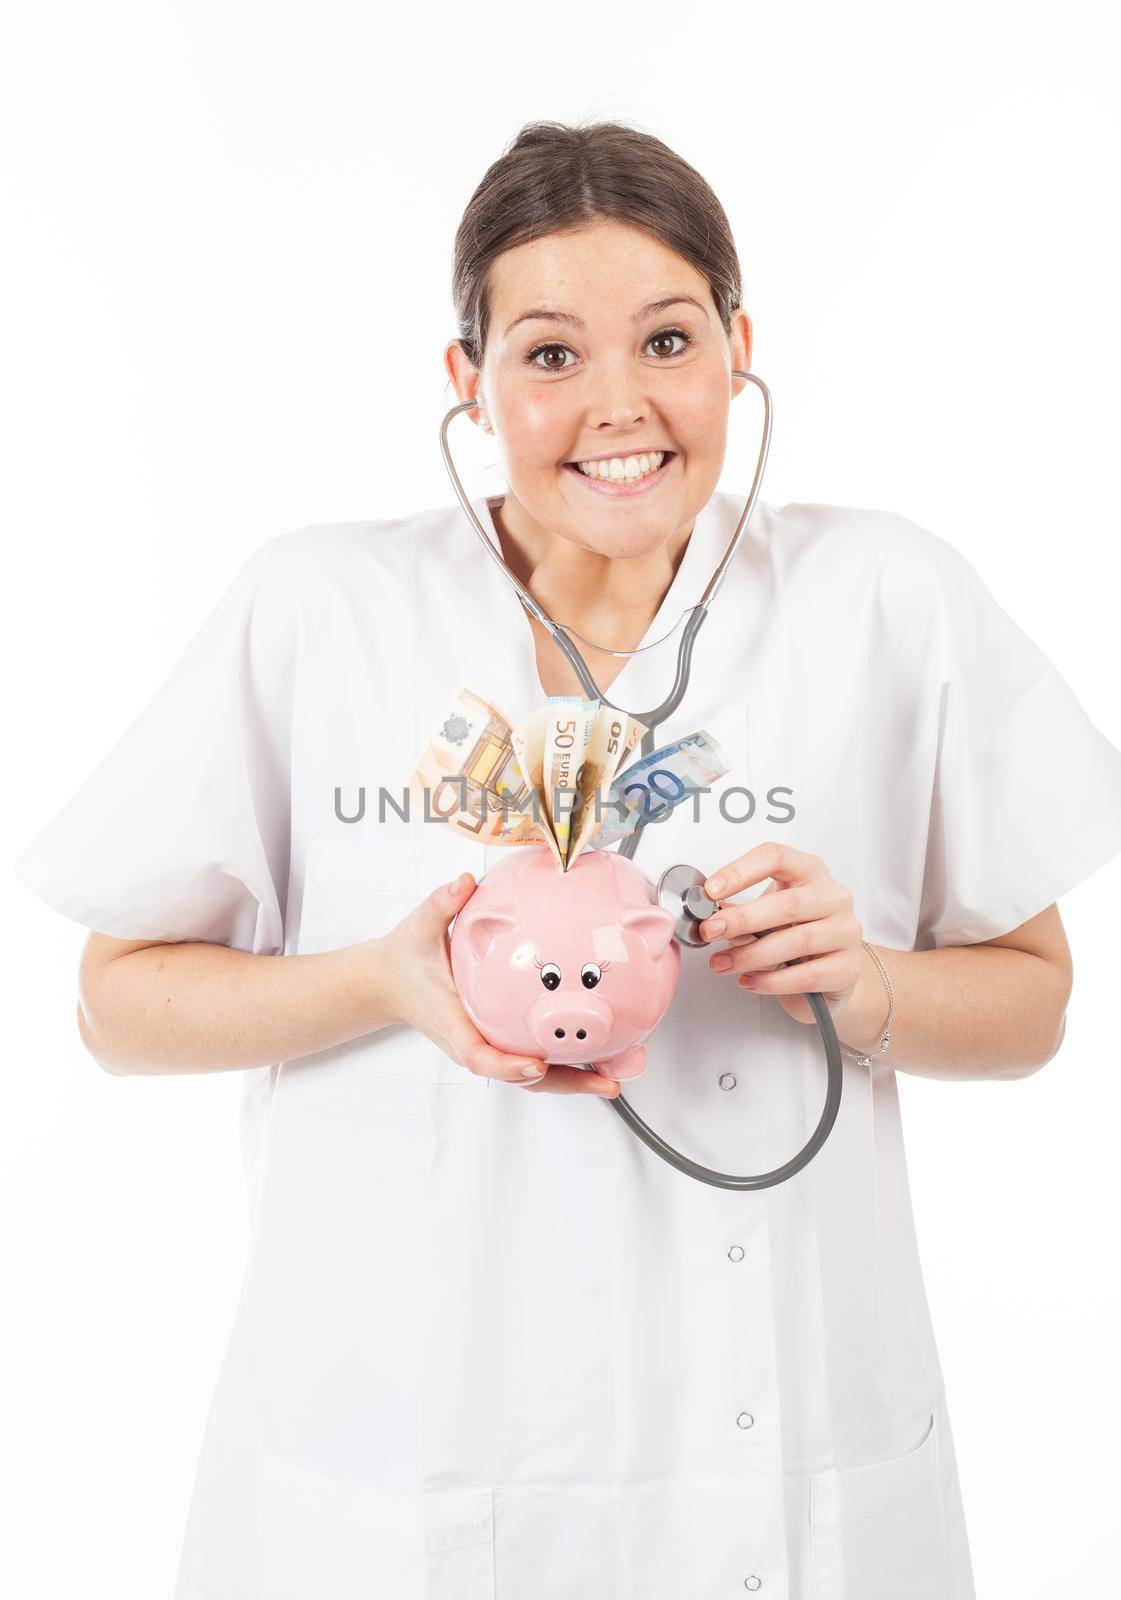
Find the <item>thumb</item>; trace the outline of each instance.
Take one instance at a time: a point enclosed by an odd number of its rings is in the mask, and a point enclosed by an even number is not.
[[[426,908],[441,925],[446,927],[462,908],[477,886],[471,873],[464,873],[450,883],[441,885],[429,895]]]

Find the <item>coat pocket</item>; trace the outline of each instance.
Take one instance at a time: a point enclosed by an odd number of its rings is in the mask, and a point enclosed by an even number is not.
[[[469,870],[479,881],[488,864],[488,847],[465,838],[443,824],[423,824],[415,818],[408,825],[371,831],[366,837],[336,839],[318,835],[309,841],[306,860],[304,904],[301,922],[301,950],[334,948],[386,933],[435,889]]]
[[[489,1487],[436,1492],[415,1496],[324,1475],[287,1458],[263,1454],[259,1521],[260,1593],[263,1600],[370,1600],[377,1594],[396,1600],[494,1600],[492,1491]]]
[[[341,948],[386,933],[410,911],[414,904],[414,865],[418,855],[414,835],[406,828],[393,837],[385,831],[371,838],[337,839],[315,836],[307,845],[298,949],[300,953],[314,953]]]
[[[399,828],[374,830],[369,837],[339,839],[317,836],[310,840],[306,856],[304,897],[298,948],[301,955],[336,950],[390,933],[433,889],[470,869],[478,878],[485,869],[486,849],[442,826],[415,823]],[[417,1029],[394,1027],[337,1047],[329,1056],[336,1063],[335,1097],[381,1115],[388,1109],[394,1116],[430,1110],[425,1090],[432,1084],[487,1088],[491,1080],[460,1065]],[[403,1080],[384,1089],[381,1079]],[[326,1052],[318,1057],[317,1072],[328,1058]]]
[[[814,1474],[810,1479],[810,1524],[815,1600],[944,1600],[951,1593],[939,1454],[937,1410],[931,1414],[922,1442],[909,1453],[852,1469]]]

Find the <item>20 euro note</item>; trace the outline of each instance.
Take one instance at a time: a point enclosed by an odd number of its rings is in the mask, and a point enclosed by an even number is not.
[[[596,837],[597,846],[602,847],[627,837],[641,824],[659,822],[694,793],[707,788],[730,770],[727,761],[715,740],[703,730],[683,737],[632,763],[619,773],[610,785],[604,823]]]

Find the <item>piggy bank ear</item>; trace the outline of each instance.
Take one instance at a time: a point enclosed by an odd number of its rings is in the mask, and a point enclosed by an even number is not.
[[[469,920],[466,930],[468,946],[475,961],[481,961],[486,958],[494,942],[504,930],[517,928],[517,919],[507,911],[496,909],[482,910]]]
[[[633,929],[644,941],[652,959],[657,960],[666,952],[674,933],[674,920],[669,911],[657,905],[646,905],[626,911],[620,919],[622,927]]]

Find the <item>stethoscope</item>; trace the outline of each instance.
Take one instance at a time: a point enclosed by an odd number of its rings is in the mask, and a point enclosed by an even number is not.
[[[674,712],[688,688],[691,658],[695,639],[730,565],[759,492],[770,444],[772,405],[768,387],[751,372],[735,370],[731,373],[756,385],[764,400],[764,423],[754,479],[732,538],[698,603],[692,607],[679,646],[675,681],[671,692],[659,707],[640,713],[628,713],[600,692],[585,662],[567,634],[576,631],[555,622],[516,577],[483,526],[460,481],[446,440],[451,418],[480,404],[474,399],[453,406],[444,417],[440,431],[441,451],[454,491],[484,547],[529,612],[547,631],[569,660],[588,696],[647,725],[639,750],[644,757],[655,750],[655,728]],[[638,1114],[621,1093],[608,1101],[633,1131],[656,1154],[685,1174],[711,1185],[736,1190],[757,1190],[781,1183],[805,1167],[824,1144],[835,1122],[842,1093],[842,1057],[832,1018],[822,993],[806,993],[824,1045],[828,1072],[826,1100],[818,1125],[803,1148],[788,1163],[759,1175],[728,1175],[697,1163],[668,1144]],[[698,924],[719,908],[703,891],[705,876],[700,870],[680,863],[664,870],[656,887],[658,901],[674,916],[676,937],[687,949],[705,945]],[[618,853],[632,860],[646,823],[644,818],[618,847]],[[616,655],[635,655],[638,651],[604,651]]]

